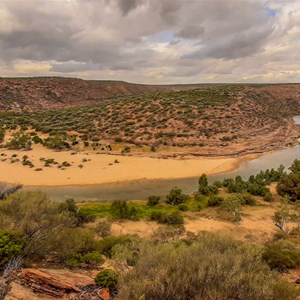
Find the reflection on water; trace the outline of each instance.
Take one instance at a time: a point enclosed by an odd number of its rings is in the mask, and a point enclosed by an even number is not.
[[[177,186],[181,188],[186,193],[191,193],[197,190],[197,185],[198,177],[164,180],[137,180],[133,181],[89,186],[74,186],[52,187],[39,187],[38,189],[49,194],[53,200],[62,201],[68,198],[73,198],[77,201],[111,201],[117,199],[125,200],[142,199],[146,199],[150,195],[159,195],[163,197],[172,187]],[[210,181],[221,180],[227,177],[233,177],[239,174],[244,178],[248,178],[250,175],[255,174],[262,170],[273,168],[277,168],[282,163],[286,168],[290,166],[294,159],[300,158],[300,146],[296,144],[296,146],[264,155],[254,160],[243,162],[239,167],[239,168],[231,172],[208,176]],[[300,124],[300,116],[295,116],[294,121],[296,124]],[[36,187],[24,187],[24,190],[28,190],[37,189]]]

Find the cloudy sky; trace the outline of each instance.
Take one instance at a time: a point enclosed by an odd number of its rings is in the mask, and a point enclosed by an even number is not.
[[[110,0],[0,0],[0,76],[68,76],[89,79],[113,79],[144,83],[190,83],[213,82],[300,82],[300,0]]]

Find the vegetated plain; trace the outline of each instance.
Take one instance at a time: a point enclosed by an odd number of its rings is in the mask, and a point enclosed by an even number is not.
[[[28,299],[81,299],[97,299],[98,294],[117,299],[199,299],[296,299],[300,296],[299,286],[300,249],[299,228],[300,220],[299,191],[297,187],[300,183],[300,160],[295,160],[288,173],[283,166],[255,174],[244,180],[238,176],[209,184],[205,174],[200,175],[197,191],[191,195],[184,195],[179,187],[174,187],[166,196],[165,202],[155,195],[150,195],[147,202],[137,202],[115,201],[111,203],[89,203],[75,204],[74,199],[68,199],[63,203],[54,202],[41,192],[18,192],[19,186],[2,185],[0,189],[0,237],[0,263],[6,278],[2,282],[2,295],[9,299],[27,294]]]
[[[300,213],[299,205],[300,161],[295,160],[288,173],[283,166],[251,175],[247,180],[238,176],[209,184],[205,174],[201,174],[195,193],[186,196],[179,187],[175,187],[167,194],[165,202],[154,193],[145,201],[115,201],[111,203],[75,203],[73,199],[68,199],[63,203],[54,202],[41,192],[20,192],[21,185],[0,184],[0,266],[1,270],[0,297],[8,300],[21,298],[28,299],[136,299],[266,299],[297,299],[299,295],[300,242],[299,235]],[[124,83],[90,82],[56,78],[40,79],[0,79],[0,91],[2,108],[0,121],[1,163],[23,168],[42,175],[48,167],[59,171],[74,167],[72,161],[46,156],[35,158],[25,150],[46,148],[75,156],[80,152],[87,154],[76,168],[84,173],[87,164],[91,163],[88,153],[108,155],[113,158],[109,166],[122,164],[120,157],[134,155],[161,157],[196,155],[215,156],[237,156],[248,153],[259,153],[295,143],[300,131],[293,125],[292,117],[300,112],[300,85],[246,85],[143,87],[134,87]],[[81,101],[74,95],[75,101],[67,101],[79,86]],[[110,87],[117,87],[119,93],[110,93]],[[92,100],[83,96],[88,89]],[[101,98],[99,84],[105,92]],[[35,101],[42,96],[41,102]]]

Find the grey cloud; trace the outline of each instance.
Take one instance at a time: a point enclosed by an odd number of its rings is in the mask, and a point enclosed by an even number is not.
[[[123,15],[125,15],[125,16],[133,10],[143,2],[144,1],[138,0],[117,0],[118,2],[119,7]]]
[[[291,68],[292,60],[297,61],[299,44],[296,39],[295,29],[299,24],[300,15],[297,1],[288,1],[282,6],[275,0],[226,0],[212,0],[208,1],[188,0],[99,0],[48,1],[26,0],[26,5],[20,5],[20,1],[0,0],[0,15],[9,16],[8,20],[0,19],[0,68],[5,66],[1,61],[5,61],[6,68],[13,68],[14,62],[20,60],[48,62],[52,67],[50,72],[70,73],[75,72],[93,73],[111,70],[125,71],[130,69],[137,79],[142,74],[165,74],[171,78],[175,76],[195,78],[200,74],[209,73],[213,65],[218,65],[221,60],[238,62],[237,71],[252,65],[251,72],[264,72],[269,66],[262,67],[264,60],[272,62],[272,70],[276,70],[281,63],[286,68]],[[276,18],[267,17],[265,6],[274,4],[277,8]],[[271,46],[280,48],[282,38],[287,46],[276,52],[270,50]],[[215,68],[216,74],[224,75],[227,69],[230,73],[230,68]],[[150,38],[154,36],[162,36],[162,40]],[[172,40],[164,39],[164,34],[170,36]]]
[[[177,34],[177,36],[180,37],[188,39],[192,39],[197,38],[202,35],[205,31],[205,30],[204,26],[193,25],[189,25],[181,29]]]

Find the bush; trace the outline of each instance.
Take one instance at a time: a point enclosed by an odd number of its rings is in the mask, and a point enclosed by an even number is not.
[[[97,250],[104,255],[111,258],[112,250],[116,245],[122,245],[129,244],[132,242],[133,238],[129,236],[117,236],[119,237],[113,236],[108,236],[110,237],[105,237],[97,243]]]
[[[267,202],[272,202],[273,201],[273,197],[271,193],[267,192],[269,193],[267,193],[263,196],[263,200]]]
[[[247,194],[243,194],[239,195],[240,200],[242,205],[248,205],[252,206],[256,205],[256,201],[251,195]]]
[[[0,267],[1,267],[5,264],[13,257],[15,257],[19,255],[22,251],[23,250],[26,243],[26,238],[23,234],[19,232],[9,231],[0,231]]]
[[[177,212],[171,213],[167,213],[159,211],[153,211],[150,216],[150,219],[158,222],[163,224],[174,225],[178,225],[183,224],[183,217]]]
[[[106,221],[99,221],[96,226],[95,229],[96,234],[100,236],[100,237],[104,237],[112,235],[111,234],[111,223]]]
[[[298,292],[293,288],[279,279],[262,260],[260,248],[252,245],[243,244],[223,236],[212,234],[201,234],[192,242],[188,243],[179,241],[170,243],[148,245],[140,248],[139,258],[134,268],[128,272],[121,275],[118,299],[126,300],[149,299],[189,299],[193,300],[200,299],[239,299],[282,300],[295,299]]]
[[[76,226],[81,226],[86,223],[95,221],[95,217],[88,213],[83,211],[76,206],[74,199],[70,198],[71,199],[67,199],[64,203],[60,203],[59,206],[59,210],[62,212],[66,212],[70,213],[70,215],[76,219]]]
[[[224,200],[222,197],[215,195],[213,195],[209,197],[208,202],[208,206],[217,207],[215,206],[220,206]]]
[[[111,290],[116,290],[118,283],[118,277],[116,273],[111,270],[104,270],[102,271],[96,275],[95,280],[96,285],[99,286],[108,288]]]
[[[111,204],[111,207],[110,212],[112,217],[116,219],[135,219],[136,217],[138,212],[136,207],[134,206],[129,207],[126,201],[116,200]]]
[[[147,201],[147,205],[150,206],[154,206],[158,204],[160,200],[160,196],[149,196]]]
[[[276,269],[283,272],[291,268],[295,268],[300,266],[300,246],[291,242],[287,241],[277,241],[266,246],[263,254],[263,258],[272,269]]]
[[[186,199],[187,201],[188,196],[182,193],[182,190],[180,188],[174,187],[166,196],[166,203],[170,205],[174,205],[183,203]]]
[[[178,209],[181,211],[188,211],[189,209],[188,205],[184,203],[182,203],[178,205]]]

